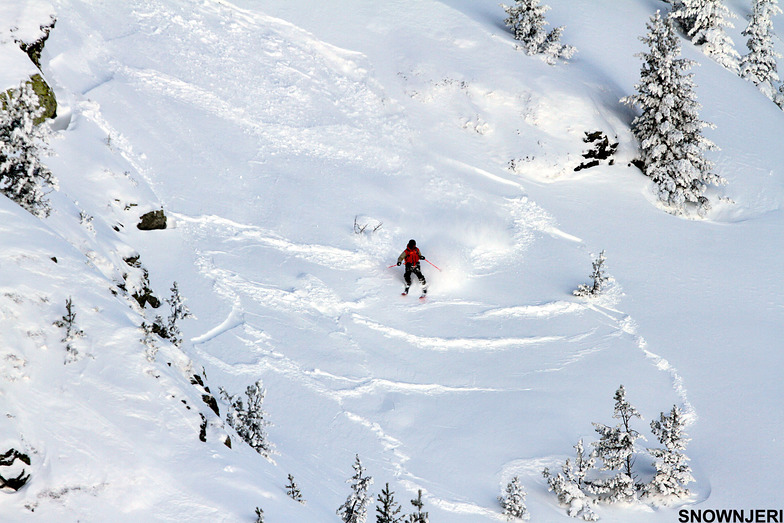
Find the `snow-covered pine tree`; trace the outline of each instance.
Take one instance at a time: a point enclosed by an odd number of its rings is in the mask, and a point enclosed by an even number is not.
[[[0,96],[0,191],[28,211],[39,217],[47,217],[51,210],[45,196],[48,188],[56,188],[56,183],[51,171],[40,161],[40,155],[48,153],[49,127],[45,124],[35,125],[34,121],[43,114],[44,108],[40,106],[38,98],[30,84],[24,81],[18,89],[13,89]]]
[[[344,504],[340,506],[337,512],[343,523],[366,523],[368,506],[373,503],[373,497],[369,493],[369,488],[373,481],[372,477],[366,475],[366,471],[363,467],[358,454],[353,465],[354,475],[346,482],[351,484],[351,492]]]
[[[525,503],[526,493],[521,484],[518,476],[514,476],[511,481],[507,484],[505,493],[498,497],[503,510],[502,514],[506,516],[509,521],[516,519],[530,519]]]
[[[428,512],[423,512],[424,503],[422,499],[422,491],[420,488],[418,491],[418,495],[416,499],[411,500],[411,504],[415,507],[415,512],[409,515],[408,523],[429,523],[429,516]]]
[[[689,496],[689,491],[684,485],[694,481],[688,462],[689,458],[682,453],[689,440],[683,432],[685,421],[678,406],[674,406],[668,415],[660,413],[660,419],[651,422],[651,428],[653,433],[664,447],[663,449],[649,449],[650,454],[655,458],[654,465],[656,473],[651,482],[645,486],[644,496],[665,504],[672,499],[681,499]]]
[[[737,17],[728,10],[722,0],[683,0],[672,10],[672,16],[680,21],[682,27],[694,44],[700,46],[705,54],[713,58],[724,67],[734,72],[738,72],[738,63],[741,57],[736,50],[733,42],[724,29],[735,27],[728,19]]]
[[[604,272],[605,252],[603,249],[597,258],[592,263],[593,271],[591,275],[592,285],[580,284],[577,290],[573,291],[574,296],[587,297],[594,297],[599,295],[609,279]]]
[[[401,512],[402,508],[394,499],[394,492],[391,491],[388,483],[387,482],[378,497],[378,501],[379,505],[376,508],[376,523],[403,523],[404,517],[397,515]]]
[[[171,288],[171,296],[165,300],[171,306],[171,313],[168,319],[168,324],[165,328],[169,338],[175,346],[179,347],[182,343],[182,336],[177,323],[179,320],[191,317],[191,313],[185,304],[179,292],[177,283],[175,280]]]
[[[702,136],[701,129],[713,126],[699,119],[699,107],[691,74],[684,73],[695,63],[689,60],[680,58],[681,48],[670,17],[663,18],[658,10],[647,25],[649,33],[640,39],[649,46],[650,52],[639,54],[643,61],[640,83],[635,86],[637,94],[622,98],[621,103],[641,107],[641,114],[632,121],[632,130],[641,145],[641,162],[644,173],[656,184],[659,199],[676,212],[685,213],[695,207],[698,214],[704,215],[711,206],[704,194],[708,186],[726,183],[720,176],[710,172],[714,165],[704,156],[705,151],[717,149],[714,144]]]
[[[601,470],[617,472],[612,477],[589,481],[585,482],[592,492],[598,495],[600,501],[611,503],[622,501],[632,501],[636,496],[636,490],[633,477],[633,469],[635,450],[635,442],[639,439],[645,439],[640,433],[631,427],[631,419],[636,418],[642,419],[641,415],[626,399],[625,389],[622,384],[616,391],[613,418],[621,420],[614,428],[598,423],[593,423],[596,431],[600,435],[600,440],[591,444],[595,447],[596,456],[602,459],[604,465]]]
[[[235,430],[240,438],[265,458],[270,459],[274,451],[273,445],[267,440],[266,427],[270,424],[266,419],[266,414],[263,410],[262,406],[265,394],[261,380],[246,388],[246,393],[248,404],[247,409],[244,405],[242,399],[235,396],[231,396],[221,387],[220,394],[229,406],[227,410],[227,424]]]
[[[586,457],[582,438],[575,447],[576,458],[573,466],[569,458],[562,466],[562,471],[553,476],[547,467],[543,471],[543,475],[548,484],[548,489],[556,494],[559,502],[567,508],[567,512],[570,517],[580,518],[586,521],[596,521],[599,517],[592,511],[593,500],[587,496],[583,489],[587,472],[594,468],[595,460],[594,452]]]
[[[143,321],[140,327],[142,332],[142,336],[139,341],[145,346],[145,354],[149,362],[154,362],[159,348],[155,342],[155,335],[153,330],[153,326]]]
[[[54,322],[55,326],[65,329],[65,334],[61,341],[66,344],[66,356],[65,363],[72,363],[78,360],[79,352],[73,344],[74,341],[84,336],[84,332],[76,326],[75,322],[76,318],[76,314],[73,309],[73,303],[71,297],[66,299],[66,313],[61,319]]]
[[[292,475],[288,473],[288,483],[285,488],[288,496],[294,500],[302,504],[305,504],[305,501],[297,484],[296,484]]]
[[[595,465],[596,457],[594,452],[587,456],[585,455],[584,444],[581,438],[574,447],[576,454],[574,465],[572,467],[568,459],[564,468],[564,472],[570,480],[577,484],[578,487],[582,488],[588,472],[593,469]]]
[[[545,14],[551,7],[540,5],[540,0],[515,0],[515,6],[501,5],[508,15],[504,23],[512,29],[514,38],[522,42],[524,51],[529,55],[541,54],[549,64],[554,65],[558,59],[569,59],[577,50],[572,46],[566,45],[559,42],[563,32],[563,27],[557,27],[548,33],[543,27],[548,24],[545,19]]]
[[[740,76],[755,84],[765,96],[777,102],[780,106],[784,105],[784,101],[773,86],[779,82],[776,59],[782,56],[775,50],[773,40],[773,25],[772,16],[783,13],[778,4],[778,0],[753,0],[752,13],[749,17],[749,24],[742,34],[748,37],[747,46],[749,53],[743,56],[740,62]]]

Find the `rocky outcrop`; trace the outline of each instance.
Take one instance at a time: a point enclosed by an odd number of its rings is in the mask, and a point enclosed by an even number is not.
[[[167,218],[163,210],[151,211],[141,216],[140,221],[137,225],[137,228],[141,230],[153,230],[166,229],[167,223]]]

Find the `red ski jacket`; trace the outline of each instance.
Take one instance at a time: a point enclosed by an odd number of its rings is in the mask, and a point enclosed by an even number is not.
[[[399,262],[405,261],[406,265],[414,265],[418,264],[420,259],[424,259],[424,256],[421,255],[419,248],[415,247],[413,249],[407,248],[401,254],[398,259]]]

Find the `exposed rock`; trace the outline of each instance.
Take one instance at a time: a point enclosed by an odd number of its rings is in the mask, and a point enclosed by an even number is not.
[[[600,131],[596,131],[591,133],[585,132],[584,142],[593,144],[593,148],[586,151],[581,155],[588,161],[582,163],[573,170],[576,171],[597,166],[604,160],[608,160],[609,165],[614,165],[614,158],[612,158],[618,146],[618,142],[610,143],[607,135]]]
[[[137,224],[137,228],[141,230],[155,230],[166,229],[167,223],[167,218],[162,208],[161,210],[151,211],[141,216],[139,224]]]
[[[15,40],[19,46],[30,58],[39,70],[41,69],[40,60],[43,49],[51,31],[54,27],[56,23],[56,19],[52,18],[50,24],[39,26],[43,34],[40,38],[33,42],[29,43],[18,40]]]
[[[39,105],[44,108],[43,114],[33,122],[37,125],[48,119],[54,119],[57,115],[57,103],[55,95],[51,88],[40,74],[36,74],[31,77],[29,82],[37,96],[39,101]]]
[[[31,463],[29,456],[12,448],[0,456],[0,489],[16,491],[23,487],[26,484],[30,477],[26,470],[17,463],[17,460],[29,466]],[[10,476],[6,470],[12,471]],[[17,476],[12,476],[18,472]]]
[[[53,91],[41,74],[34,74],[28,81],[31,85],[39,100],[39,105],[44,108],[44,114],[35,121],[37,125],[48,119],[52,119],[56,117],[57,113],[57,102]],[[19,46],[29,57],[39,70],[41,70],[40,58],[46,42],[52,29],[57,21],[53,18],[50,24],[40,26],[42,36],[33,42],[24,42],[20,40],[15,40]]]

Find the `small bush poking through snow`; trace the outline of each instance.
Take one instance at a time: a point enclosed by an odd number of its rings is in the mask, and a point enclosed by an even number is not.
[[[578,289],[572,292],[575,296],[584,297],[596,297],[601,293],[609,278],[604,271],[604,263],[606,259],[604,249],[592,263],[593,269],[591,276],[592,283],[590,285],[586,284],[579,285]]]

